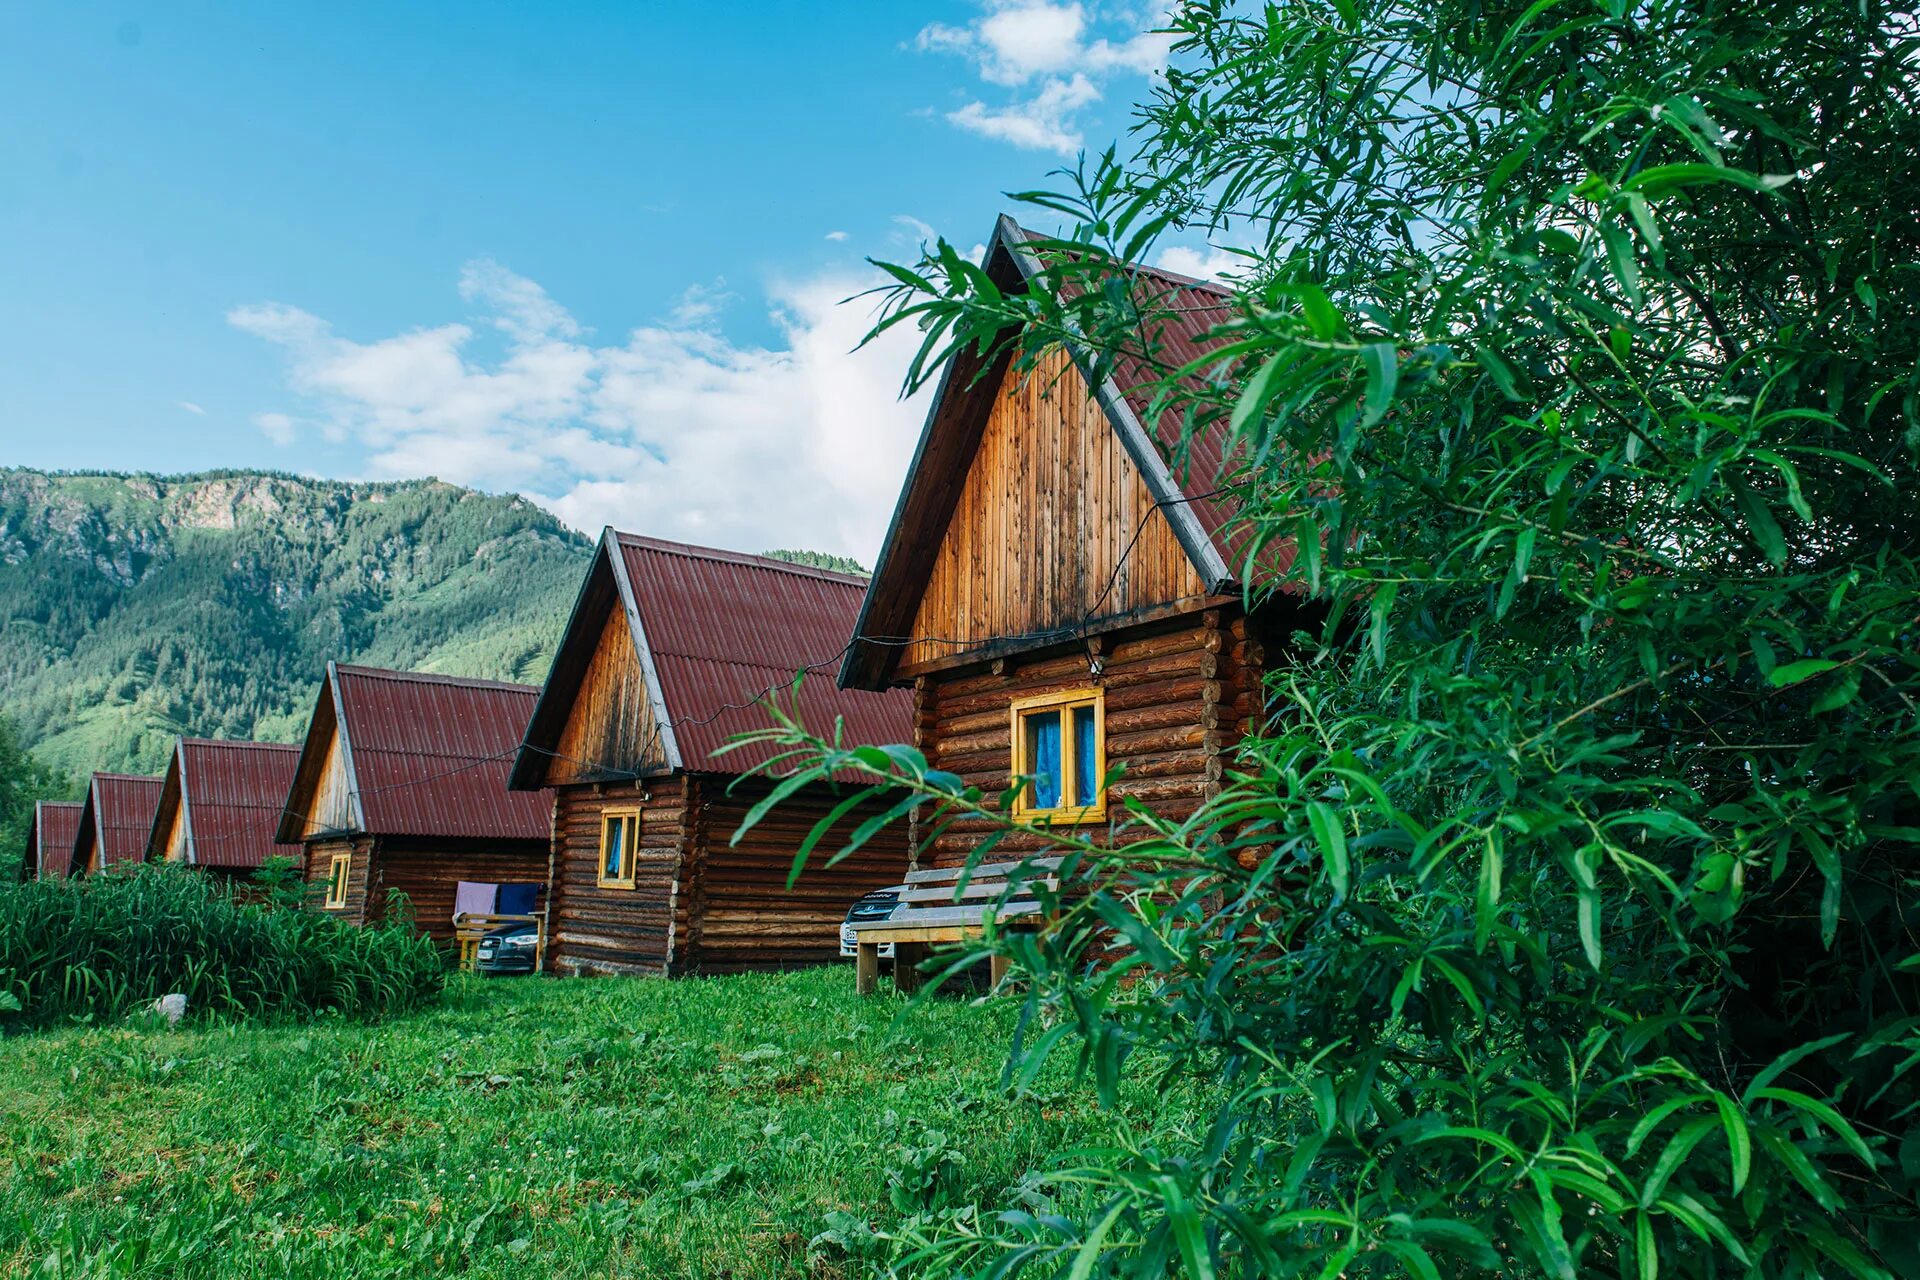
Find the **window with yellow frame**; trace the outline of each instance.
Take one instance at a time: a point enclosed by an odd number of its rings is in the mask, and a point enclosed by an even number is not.
[[[1017,699],[1011,704],[1012,771],[1020,787],[1014,810],[1017,819],[1045,818],[1057,823],[1086,823],[1106,820],[1104,696],[1102,689],[1086,688]]]
[[[635,888],[634,867],[638,835],[639,809],[610,809],[603,812],[598,869],[598,883],[600,887],[626,889]]]
[[[337,853],[331,858],[324,905],[326,909],[341,909],[347,905],[348,889],[351,871],[351,853]]]

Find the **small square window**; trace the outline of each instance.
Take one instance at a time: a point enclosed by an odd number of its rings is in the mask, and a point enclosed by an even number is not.
[[[634,867],[637,849],[639,813],[636,808],[603,811],[597,882],[602,887],[629,889],[636,887]]]
[[[1015,803],[1015,818],[1044,817],[1063,824],[1102,821],[1106,818],[1104,707],[1103,690],[1083,689],[1016,700],[1012,705],[1013,775],[1020,788]]]
[[[348,891],[351,872],[351,853],[339,853],[332,856],[330,866],[324,905],[326,909],[342,909],[347,905]]]

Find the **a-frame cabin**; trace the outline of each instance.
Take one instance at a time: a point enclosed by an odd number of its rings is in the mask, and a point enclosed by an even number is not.
[[[866,580],[771,559],[633,536],[607,529],[583,584],[511,778],[514,787],[555,789],[549,956],[557,972],[637,974],[710,973],[784,967],[833,959],[846,910],[863,893],[898,883],[908,862],[906,832],[897,825],[831,869],[821,864],[874,808],[867,804],[846,815],[791,891],[786,882],[800,841],[842,798],[836,783],[804,787],[735,845],[731,841],[749,810],[773,784],[741,774],[770,756],[766,749],[722,753],[730,737],[771,723],[762,702],[770,693],[786,703],[797,672],[810,668],[798,695],[804,724],[822,734],[844,719],[849,742],[903,742],[909,733],[910,698],[837,690],[831,673],[846,645]]]
[[[912,686],[915,702],[914,741],[930,762],[997,796],[1015,776],[1029,777],[1017,813],[1086,832],[1103,830],[1122,816],[1125,795],[1170,818],[1184,817],[1220,788],[1230,753],[1262,708],[1268,627],[1245,612],[1230,509],[1220,494],[1224,452],[1217,437],[1196,439],[1184,468],[1169,463],[1180,428],[1148,429],[1151,394],[1125,364],[1096,385],[1086,352],[1056,345],[1024,376],[1004,343],[989,364],[969,348],[954,356],[941,379],[839,678],[849,690]],[[1151,294],[1162,357],[1178,365],[1204,352],[1204,332],[1231,316],[1227,294],[1197,281],[1136,266],[1129,287]],[[1006,292],[1038,287],[1041,268],[1026,232],[1002,217],[989,246],[984,270]],[[959,866],[983,839],[981,823],[954,823],[918,856],[929,867]],[[1012,837],[995,854],[1042,848],[1036,837]],[[1111,768],[1123,771],[1110,788],[1101,786]]]
[[[27,878],[65,878],[69,873],[82,807],[80,802],[37,801],[30,819],[22,875]]]
[[[94,773],[90,779],[76,831],[69,873],[77,876],[128,870],[144,861],[147,840],[160,793],[161,778],[141,775]]]
[[[147,845],[146,858],[198,867],[239,887],[272,856],[301,860],[302,845],[277,843],[275,836],[301,752],[297,744],[179,738],[165,774]]]
[[[549,805],[545,795],[509,793],[505,779],[538,690],[532,686],[329,663],[275,836],[279,844],[302,844],[314,908],[356,926],[386,922],[403,894],[417,929],[440,943],[452,943],[458,882],[543,884],[547,878]]]

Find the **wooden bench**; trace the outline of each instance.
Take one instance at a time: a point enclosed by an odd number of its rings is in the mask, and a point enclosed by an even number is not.
[[[996,924],[1035,928],[1041,921],[1041,904],[1031,896],[1034,888],[1057,889],[1060,857],[1039,857],[976,866],[909,871],[900,905],[888,919],[853,923],[856,942],[856,993],[869,994],[878,989],[879,946],[891,942],[894,947],[894,982],[899,991],[912,992],[920,986],[919,966],[932,944],[961,942],[982,934],[989,910]],[[992,980],[996,986],[1006,977],[1007,959],[996,954],[991,960]]]
[[[455,917],[455,938],[458,945],[460,971],[474,971],[479,943],[487,933],[510,924],[532,923],[536,926],[535,973],[544,972],[544,952],[546,941],[539,915],[508,915],[484,913],[461,913]]]

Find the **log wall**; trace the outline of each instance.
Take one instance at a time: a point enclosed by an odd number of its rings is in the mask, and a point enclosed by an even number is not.
[[[370,876],[372,865],[373,839],[365,836],[343,836],[309,841],[305,846],[305,871],[310,901],[314,910],[356,926],[363,925],[369,920]],[[347,851],[352,857],[346,903],[342,908],[328,909],[324,905],[333,855]]]
[[[1174,621],[1120,631],[1098,638],[1104,666],[1100,676],[1090,676],[1087,648],[1055,649],[917,678],[915,740],[933,767],[952,771],[993,799],[1008,786],[1011,774],[1011,703],[1017,698],[1086,687],[1104,689],[1107,765],[1126,770],[1110,789],[1107,823],[1081,825],[1076,832],[1104,839],[1126,815],[1123,797],[1134,796],[1161,816],[1180,820],[1220,788],[1227,760],[1259,710],[1266,657],[1261,643],[1237,609],[1210,609]],[[981,819],[954,821],[929,848],[919,850],[921,866],[961,866],[994,824]],[[995,855],[1044,849],[1042,838],[1012,835],[995,847]]]
[[[369,908],[368,919],[384,919],[396,906],[395,891],[405,893],[417,931],[446,946],[453,943],[452,913],[458,881],[546,884],[549,852],[545,841],[507,841],[478,844],[408,841],[385,836],[376,842],[372,862],[374,899]]]
[[[1197,608],[1206,591],[1164,513],[1154,509],[1151,492],[1067,353],[1050,354],[1024,382],[1016,368],[1007,371],[923,591],[911,634],[917,641],[904,647],[895,674],[909,677],[976,648],[1017,637],[1182,604]]]
[[[679,899],[679,880],[685,845],[686,781],[671,775],[642,781],[557,787],[549,887],[549,963],[555,971],[564,973],[661,974],[668,972],[686,924]],[[612,807],[637,807],[641,810],[635,860],[634,889],[601,888],[597,883],[601,813]]]
[[[816,845],[797,884],[786,887],[795,853],[817,821],[828,815],[845,793],[824,785],[805,788],[781,803],[736,845],[730,843],[749,811],[771,788],[759,779],[729,789],[726,777],[699,777],[691,781],[696,802],[690,844],[694,852],[686,879],[687,943],[675,968],[681,972],[718,973],[787,968],[837,960],[840,926],[850,905],[866,892],[900,883],[908,867],[910,835],[905,819],[880,832],[857,852],[831,868],[824,865],[864,820],[888,807],[885,803],[866,803],[847,815]]]

